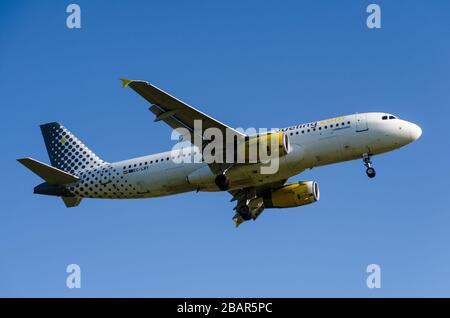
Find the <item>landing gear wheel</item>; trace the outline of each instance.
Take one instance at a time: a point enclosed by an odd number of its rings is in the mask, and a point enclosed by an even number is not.
[[[376,176],[376,172],[374,168],[370,167],[366,169],[366,173],[369,178],[374,178]]]
[[[250,210],[248,206],[246,205],[241,205],[237,210],[238,214],[246,221],[250,220],[251,218]]]
[[[375,170],[372,166],[372,162],[369,154],[368,153],[364,153],[362,156],[364,164],[365,165],[367,169],[366,168],[366,173],[369,178],[374,178],[376,174]]]

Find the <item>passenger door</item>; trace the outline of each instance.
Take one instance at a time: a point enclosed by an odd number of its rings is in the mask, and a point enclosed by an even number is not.
[[[368,130],[367,115],[366,113],[360,114],[357,113],[356,116],[356,132],[361,132],[366,131]]]

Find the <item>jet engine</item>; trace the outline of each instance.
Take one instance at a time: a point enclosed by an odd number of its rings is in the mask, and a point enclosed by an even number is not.
[[[275,132],[269,132],[265,134],[245,137],[245,140],[237,144],[237,151],[236,151],[238,160],[242,162],[261,162],[268,159],[276,157],[282,157],[286,155],[290,152],[290,141],[288,135],[280,131]],[[264,146],[267,149],[259,149]]]
[[[234,154],[235,158],[233,159],[239,163],[257,163],[266,162],[271,159],[278,157],[282,157],[286,155],[291,151],[289,136],[281,131],[277,132],[270,132],[266,134],[253,136],[246,136],[244,140],[237,143]],[[220,190],[225,191],[229,189],[230,185],[230,181],[225,174],[220,174],[215,177],[215,183]],[[265,149],[261,149],[261,147],[265,147]]]
[[[302,182],[287,184],[280,188],[274,190],[268,193],[263,196],[263,200],[265,208],[287,208],[300,206],[310,204],[315,202],[319,200],[320,196],[319,187],[317,183],[313,181],[305,181],[307,182]]]

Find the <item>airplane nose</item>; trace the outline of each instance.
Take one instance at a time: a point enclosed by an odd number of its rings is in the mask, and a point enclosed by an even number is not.
[[[422,135],[422,131],[421,127],[413,123],[410,123],[409,128],[410,136],[412,140],[413,141],[417,140]]]

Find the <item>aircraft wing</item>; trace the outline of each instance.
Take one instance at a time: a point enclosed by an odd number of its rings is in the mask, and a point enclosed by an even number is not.
[[[245,135],[207,115],[164,91],[153,85],[145,81],[135,80],[130,80],[121,78],[124,87],[130,87],[149,102],[151,103],[149,110],[156,115],[155,121],[163,121],[174,129],[181,128],[186,128],[190,133],[192,142],[194,133],[200,135],[199,132],[194,132],[194,120],[202,120],[202,125],[201,136],[203,136],[203,132],[208,128],[217,128],[221,130],[224,136],[226,136],[226,131],[229,130],[239,136],[245,137]]]

